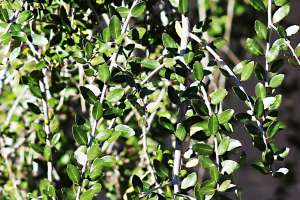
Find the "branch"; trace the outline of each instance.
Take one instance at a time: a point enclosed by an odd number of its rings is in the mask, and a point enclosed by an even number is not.
[[[174,156],[173,175],[173,180],[172,180],[174,184],[173,188],[174,190],[174,194],[177,194],[180,190],[180,185],[179,174],[181,162],[181,155],[180,140],[179,142],[177,138],[176,140]],[[182,56],[183,57],[186,51],[188,42],[189,34],[189,21],[188,17],[182,14],[181,16],[182,22],[182,34],[180,46],[180,56]],[[180,111],[178,115],[180,118]]]
[[[44,76],[42,81],[40,81],[40,88],[44,95],[42,99],[43,112],[44,118],[44,128],[46,135],[46,145],[50,147],[51,145],[51,141],[50,143],[51,137],[50,121],[49,116],[49,109],[48,102],[51,97],[49,89],[47,71],[49,71],[45,67],[42,71]],[[49,182],[52,182],[52,167],[53,169],[52,163],[51,161],[47,161],[47,178]]]
[[[142,128],[142,138],[143,150],[145,158],[147,162],[148,169],[150,173],[152,178],[153,178],[155,185],[155,186],[159,186],[159,184],[157,181],[154,170],[151,165],[151,162],[148,154],[147,141],[147,135],[150,130],[151,126],[152,123],[156,114],[156,111],[150,115],[148,119],[144,119],[146,120],[146,125],[145,124]],[[166,89],[162,89],[155,103],[160,103],[164,96],[165,90]],[[159,193],[162,194],[163,192],[162,190],[158,188],[159,189]],[[147,125],[147,127],[145,126]]]
[[[236,84],[238,87],[246,96],[247,105],[249,106],[252,116],[254,119],[254,120],[258,126],[263,140],[266,147],[267,149],[267,141],[265,135],[265,131],[264,133],[263,127],[259,120],[253,115],[254,111],[254,106],[250,100],[250,98],[246,92],[246,91],[243,86],[242,86],[240,81],[231,69],[223,60],[211,47],[206,44],[203,43],[201,39],[192,33],[190,33],[190,37],[197,42],[202,45],[204,45],[204,47],[215,59],[218,63],[220,67],[224,70],[235,80]]]

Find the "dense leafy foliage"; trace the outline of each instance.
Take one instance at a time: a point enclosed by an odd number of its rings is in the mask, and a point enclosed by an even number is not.
[[[281,69],[284,60],[293,65],[299,65],[300,45],[293,49],[289,39],[299,31],[298,25],[284,27],[281,23],[291,10],[288,0],[211,1],[199,0],[140,1],[136,0],[111,1],[103,0],[69,0],[2,0],[0,10],[0,62],[1,68],[0,91],[1,154],[0,165],[0,199],[78,199],[86,200],[104,196],[108,199],[195,199],[199,200],[241,198],[241,191],[233,179],[235,172],[241,169],[246,156],[240,141],[232,137],[236,124],[243,124],[253,145],[261,154],[253,166],[263,174],[275,176],[285,175],[289,170],[280,162],[288,156],[289,148],[276,145],[276,136],[285,126],[277,117],[282,98],[277,88],[281,86],[285,77]],[[244,50],[248,52],[248,59],[236,62],[237,58],[233,57],[234,66],[229,66],[221,56],[234,53],[229,48],[232,15],[243,15],[248,9],[260,16],[251,26],[254,34],[243,36]],[[227,96],[234,96],[246,105],[243,109],[237,110],[226,106]],[[257,82],[251,93],[243,87],[245,81],[251,80]],[[224,11],[224,2],[228,3],[231,13]]]

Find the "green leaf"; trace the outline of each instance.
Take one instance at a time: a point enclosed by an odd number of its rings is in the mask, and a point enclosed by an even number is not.
[[[216,183],[218,182],[220,175],[218,168],[214,165],[212,165],[209,169],[210,177],[211,175],[211,180]]]
[[[215,115],[211,115],[213,116],[210,116],[208,123],[208,127],[210,134],[214,134],[218,132],[219,128],[219,124],[218,117]]]
[[[75,166],[71,164],[68,164],[67,167],[67,174],[70,179],[74,184],[78,184],[80,180],[80,173],[79,169]]]
[[[247,38],[246,43],[246,49],[254,55],[259,56],[259,55],[263,55],[263,50],[259,43],[254,39],[250,38]]]
[[[98,102],[94,104],[92,112],[93,117],[95,120],[99,120],[102,116],[103,115],[103,111],[102,104],[99,102]]]
[[[139,3],[133,8],[131,12],[132,16],[136,17],[140,17],[144,12],[145,14],[145,10],[146,6],[145,2],[140,2],[142,3]]]
[[[5,45],[9,43],[10,42],[12,37],[10,33],[8,32],[1,34],[0,39],[0,43],[5,44]]]
[[[109,68],[107,64],[103,64],[99,66],[98,73],[99,81],[100,79],[103,83],[107,83],[107,81],[108,81],[110,77],[110,73]]]
[[[223,124],[228,123],[231,119],[234,113],[234,110],[232,109],[228,109],[224,111],[223,112],[218,114],[218,118],[219,124]]]
[[[201,81],[202,81],[204,76],[204,72],[202,64],[200,62],[196,61],[193,66],[193,69],[194,75],[196,79],[196,80]]]
[[[30,17],[31,19],[33,15],[31,11],[27,10],[26,10],[22,12],[21,12],[18,17],[17,21],[20,25],[21,24],[26,21],[30,19]]]
[[[110,155],[107,155],[102,157],[101,156],[100,161],[101,167],[108,168],[112,168],[114,166],[115,162],[116,162],[115,157],[114,157]]]
[[[80,195],[80,200],[93,200],[95,194],[93,190],[90,189],[84,192]]]
[[[254,70],[254,61],[250,61],[252,62],[247,62],[243,67],[241,73],[241,81],[245,81],[249,79],[252,75]]]
[[[125,7],[117,7],[116,9],[122,18],[123,17],[127,17],[128,13],[129,13],[129,9]]]
[[[290,12],[290,8],[289,4],[287,4],[281,7],[277,10],[276,11],[274,14],[272,19],[273,23],[277,23],[284,19],[289,13]]]
[[[250,4],[252,7],[258,11],[262,12],[265,11],[266,8],[262,0],[250,0]]]
[[[12,37],[16,39],[17,40],[21,41],[22,42],[26,42],[27,40],[27,36],[24,32],[18,31],[12,31],[11,33]]]
[[[267,28],[260,20],[256,20],[255,23],[255,30],[258,37],[263,40],[267,40],[267,32],[268,34]]]
[[[46,37],[42,35],[37,34],[33,34],[31,35],[32,37],[32,43],[35,45],[40,46],[44,46],[48,44],[48,41]]]
[[[227,95],[228,93],[226,89],[222,88],[215,90],[214,92],[210,94],[211,102],[211,103],[215,105],[221,103]]]
[[[255,103],[255,108],[254,110],[257,117],[259,118],[263,115],[264,111],[264,106],[263,101],[262,99],[258,99]]]
[[[113,89],[110,91],[109,92],[106,97],[107,101],[114,103],[119,101],[124,95],[124,89],[120,88],[115,88],[117,89]]]
[[[87,102],[91,104],[95,104],[98,100],[98,99],[94,93],[88,88],[83,86],[80,86],[80,91],[83,97]]]
[[[213,153],[213,149],[210,145],[202,143],[197,143],[192,146],[192,150],[196,152],[200,155],[211,155]]]
[[[41,111],[39,107],[33,103],[29,102],[27,104],[29,108],[33,113],[37,114],[41,114]]]
[[[187,65],[192,62],[195,54],[193,52],[189,52],[185,54],[184,57],[185,64]]]
[[[231,160],[225,160],[221,162],[222,169],[221,172],[222,174],[227,173],[229,175],[231,174],[239,168],[239,164],[235,161]]]
[[[162,35],[162,39],[164,47],[166,48],[177,49],[178,46],[174,39],[168,34],[167,33],[163,33]]]
[[[99,156],[101,155],[101,151],[99,145],[97,144],[92,145],[88,150],[87,153],[87,159],[90,161],[94,160]]]
[[[195,190],[195,194],[196,200],[203,200],[205,199],[205,195],[213,195],[215,192],[215,182],[211,181],[207,181],[202,184],[203,185],[198,184],[196,185]]]
[[[187,133],[187,132],[184,126],[183,126],[180,122],[177,126],[175,134],[176,138],[177,138],[181,141],[184,141],[186,137]]]
[[[5,9],[0,8],[0,20],[4,22],[8,22],[9,18],[9,16],[7,10]]]
[[[104,42],[109,42],[111,37],[111,35],[109,27],[107,27],[103,29],[102,36]]]
[[[218,148],[217,150],[219,155],[224,155],[222,154],[226,153],[227,149],[228,149],[229,145],[230,142],[229,137],[226,137],[222,138],[222,139],[219,145],[218,144]]]
[[[274,0],[275,5],[278,6],[282,6],[289,2],[289,0]]]
[[[231,180],[225,180],[224,183],[223,181],[219,187],[218,191],[223,192],[224,192],[229,188],[231,184]]]
[[[52,138],[51,141],[51,145],[54,146],[59,142],[61,135],[60,133],[56,133]]]
[[[118,17],[114,15],[111,19],[109,26],[110,34],[113,39],[115,39],[121,35],[121,25],[120,21]]]
[[[189,6],[189,0],[179,0],[179,5],[178,9],[181,14],[186,14],[188,12]]]
[[[76,142],[80,145],[86,145],[88,141],[87,131],[81,126],[79,126],[75,125],[73,128],[73,136]]]
[[[278,56],[280,52],[280,48],[279,50],[278,46],[275,46],[273,45],[268,52],[267,57],[267,63],[271,63],[271,62],[275,61]]]
[[[142,66],[149,69],[154,69],[158,67],[159,67],[160,63],[156,60],[148,59],[143,59],[141,63]]]
[[[46,161],[50,161],[52,158],[52,151],[50,146],[46,145],[43,152],[43,155]]]
[[[193,172],[191,173],[182,180],[181,185],[181,189],[185,190],[186,189],[192,187],[196,184],[197,180],[197,176],[196,172]]]
[[[280,74],[273,76],[270,81],[269,86],[273,88],[275,88],[279,87],[282,83],[284,79],[284,74]]]
[[[116,132],[120,132],[123,137],[127,138],[131,137],[135,135],[135,131],[130,127],[126,125],[120,124],[118,124],[115,128],[115,130]]]
[[[261,99],[264,99],[266,96],[266,89],[262,83],[257,83],[256,87],[255,88],[255,92],[257,97]]]

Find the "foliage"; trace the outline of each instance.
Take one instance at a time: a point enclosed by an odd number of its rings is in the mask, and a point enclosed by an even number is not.
[[[284,27],[282,22],[292,9],[288,0],[265,0],[233,1],[233,13],[224,12],[224,1],[187,0],[147,1],[130,0],[118,1],[96,0],[79,1],[53,0],[2,0],[0,10],[0,41],[1,47],[0,112],[1,134],[0,139],[1,157],[0,161],[1,181],[0,197],[4,199],[92,199],[98,196],[104,196],[109,199],[228,199],[232,194],[241,199],[240,187],[236,185],[233,176],[241,168],[246,157],[241,142],[232,136],[238,122],[245,127],[254,147],[259,150],[260,156],[252,166],[261,172],[275,177],[287,174],[289,170],[279,163],[288,156],[289,148],[276,145],[276,136],[285,126],[279,119],[278,112],[282,99],[277,88],[281,86],[285,77],[281,70],[283,60],[293,65],[300,65],[298,57],[300,45],[293,49],[289,39],[298,32],[299,26]],[[248,53],[248,59],[238,62],[233,58],[234,67],[227,65],[222,57],[230,51],[230,30],[233,16],[247,15],[247,11],[261,17],[248,27],[254,34],[242,36],[244,48]],[[226,99],[234,95],[244,103],[246,109],[237,110],[226,107]],[[257,81],[252,95],[243,87],[244,81]],[[205,175],[199,173],[200,169],[205,170]]]

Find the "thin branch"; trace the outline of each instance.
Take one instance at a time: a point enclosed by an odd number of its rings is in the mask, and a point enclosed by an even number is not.
[[[261,122],[253,115],[254,111],[254,106],[251,101],[249,96],[247,95],[246,91],[243,86],[242,86],[240,81],[231,69],[223,60],[211,47],[206,44],[203,43],[200,38],[195,35],[191,33],[190,32],[190,37],[194,40],[200,44],[204,45],[205,49],[213,56],[218,63],[221,68],[223,69],[235,80],[236,84],[241,91],[246,95],[247,103],[247,104],[249,107],[255,122],[256,122],[258,126],[266,148],[267,148],[267,142],[263,128]]]
[[[121,33],[122,35],[125,34],[126,31],[129,24],[129,22],[132,16],[131,12],[134,7],[138,2],[138,0],[135,0],[132,5],[127,16],[125,21],[123,25],[122,26]],[[111,60],[110,67],[109,65],[109,70],[112,71],[112,69],[116,66],[117,66],[116,62],[117,60],[119,49],[118,47],[118,49],[112,56],[110,60]],[[107,84],[104,84],[102,90],[100,100],[101,104],[104,100],[105,94],[108,87]]]
[[[180,141],[176,140],[174,155],[173,176],[173,180],[174,186],[173,185],[174,194],[177,194],[180,190],[180,185],[179,174],[181,162],[181,148]],[[180,56],[182,56],[183,57],[186,51],[188,42],[189,34],[189,20],[187,16],[183,15],[181,15],[182,23],[182,34],[180,46]],[[180,111],[179,114],[180,116]]]
[[[147,162],[148,169],[153,180],[154,180],[155,186],[159,186],[159,184],[157,181],[153,167],[152,167],[150,159],[148,154],[147,139],[147,135],[150,130],[152,123],[156,114],[156,111],[150,115],[148,119],[144,119],[146,120],[146,126],[145,124],[142,128],[142,140],[144,156]],[[162,89],[155,103],[160,103],[163,98],[165,91],[165,89]],[[163,192],[160,188],[158,192],[162,194]]]
[[[47,68],[45,68],[42,70],[44,76],[42,81],[40,81],[40,88],[44,95],[42,99],[43,112],[44,120],[44,128],[46,135],[46,145],[50,147],[51,145],[51,131],[50,127],[49,110],[48,102],[51,97],[49,89],[48,81]],[[53,162],[49,161],[47,163],[47,178],[49,182],[52,182],[52,167],[53,169],[52,163]]]

